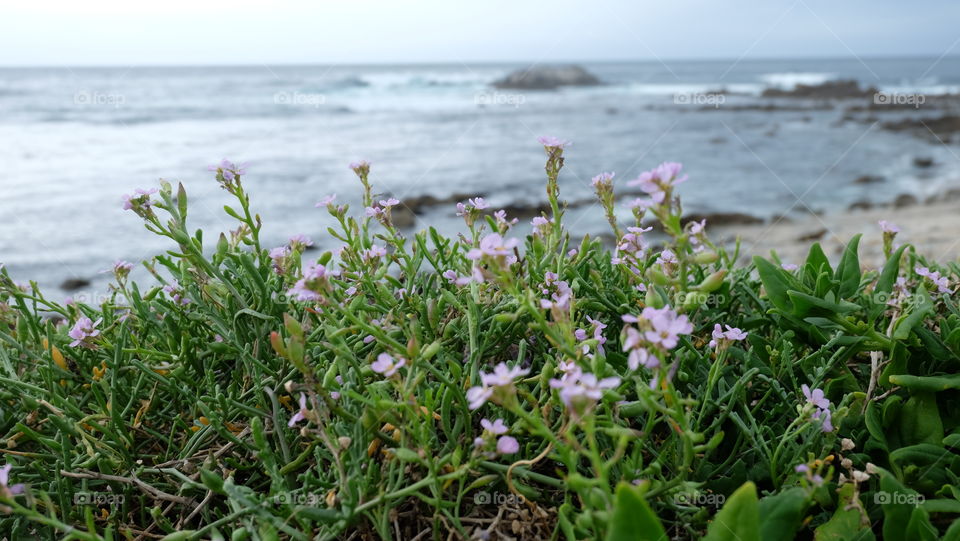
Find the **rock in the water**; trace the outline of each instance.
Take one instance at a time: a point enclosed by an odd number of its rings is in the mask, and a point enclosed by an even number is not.
[[[858,82],[854,80],[838,80],[836,81],[827,81],[818,85],[797,84],[793,89],[787,90],[776,88],[768,88],[763,91],[762,96],[767,97],[808,98],[815,99],[850,98],[860,98],[872,96],[879,91],[874,88],[861,89]]]
[[[916,205],[918,202],[917,198],[913,195],[904,193],[906,194],[901,194],[894,200],[893,204],[894,208],[901,208],[909,206]]]
[[[416,214],[409,208],[403,205],[399,205],[391,208],[391,218],[393,225],[399,228],[406,229],[413,227],[416,222]]]
[[[508,218],[528,219],[550,211],[550,206],[546,203],[535,203],[531,204],[525,203],[515,203],[503,206],[502,209],[505,210]],[[573,204],[568,204],[568,208],[573,208],[581,205]]]
[[[695,213],[686,215],[682,217],[681,222],[684,224],[695,221],[706,220],[708,226],[746,225],[763,223],[762,219],[748,214],[735,212],[719,212],[715,213]]]
[[[810,242],[819,240],[823,238],[827,233],[827,229],[820,229],[813,232],[808,233],[800,236],[795,240],[798,242]]]
[[[848,206],[848,210],[852,211],[857,210],[869,210],[873,207],[872,203],[866,200],[858,200]]]
[[[65,280],[61,283],[60,288],[66,291],[74,291],[91,285],[91,282],[89,280],[81,278],[70,278]]]
[[[496,88],[503,89],[538,90],[551,90],[563,86],[593,86],[602,84],[598,78],[581,67],[577,66],[537,66],[512,72],[505,77],[492,83]]]
[[[953,133],[960,132],[960,116],[948,114],[940,117],[930,118],[907,118],[894,122],[886,122],[881,125],[882,128],[891,131],[908,131],[922,137],[942,142],[948,142],[949,138]]]
[[[871,184],[883,182],[885,179],[885,177],[876,175],[863,175],[852,181],[856,184]]]
[[[920,168],[928,168],[934,165],[934,160],[930,157],[921,157],[917,156],[919,157],[914,157],[913,162],[914,166]]]

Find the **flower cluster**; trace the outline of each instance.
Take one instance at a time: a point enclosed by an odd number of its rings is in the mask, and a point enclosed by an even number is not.
[[[25,485],[21,484],[9,485],[9,475],[13,465],[9,463],[0,468],[0,497],[11,498],[24,493]]]
[[[644,261],[646,257],[647,242],[643,236],[643,234],[650,231],[652,227],[643,228],[641,227],[628,227],[627,232],[621,237],[611,258],[611,263],[615,265],[625,265],[630,272],[637,277],[642,276],[642,269],[645,265]],[[645,285],[640,289],[645,291]]]
[[[461,202],[457,203],[456,207],[457,209],[456,215],[464,218],[464,220],[468,227],[472,227],[475,222],[480,215],[481,210],[489,208],[488,204],[483,197],[469,198],[466,204]]]
[[[215,171],[217,180],[221,185],[221,187],[231,193],[236,193],[242,176],[246,173],[247,164],[235,164],[224,158],[219,164],[209,166],[209,171]]]
[[[69,346],[76,347],[80,346],[90,348],[94,347],[93,339],[100,335],[100,331],[96,328],[102,320],[98,318],[95,322],[86,316],[82,316],[77,319],[75,324],[67,335],[74,340]]]
[[[391,208],[400,204],[399,200],[393,197],[379,201],[379,205],[372,205],[365,208],[365,213],[367,217],[375,218],[387,227],[391,226]]]
[[[380,353],[378,356],[376,361],[371,364],[371,369],[375,372],[384,376],[385,377],[390,378],[397,374],[397,371],[406,364],[406,359],[402,358],[403,357],[396,358],[386,353]]]
[[[299,398],[299,409],[291,418],[288,423],[288,427],[293,427],[301,421],[308,419],[310,412],[307,407],[307,399],[306,394],[300,393]]]
[[[543,145],[548,154],[567,148],[571,144],[570,141],[563,140],[554,136],[541,136],[536,140]]]
[[[168,294],[175,303],[184,306],[188,305],[191,301],[185,295],[185,291],[177,281],[173,281],[172,283],[164,286],[163,291]]]
[[[592,329],[592,339],[596,341],[596,351],[601,355],[606,355],[603,346],[607,341],[603,334],[603,330],[608,326],[597,319],[592,319],[589,315],[585,317],[591,325]],[[580,346],[583,353],[587,355],[590,350],[590,346],[584,342],[588,341],[591,338],[585,329],[579,328],[574,333],[577,340],[581,342]]]
[[[493,216],[497,224],[498,230],[502,235],[520,220],[516,218],[508,219],[506,214],[506,210],[501,209],[495,212]]]
[[[685,230],[690,243],[692,245],[695,252],[702,252],[706,247],[707,240],[706,235],[706,219],[698,221],[691,221],[686,224]]]
[[[325,266],[317,263],[310,263],[303,271],[303,275],[288,292],[289,295],[299,301],[323,301],[325,295],[329,293],[331,289],[329,280],[331,276],[335,276],[336,272],[331,273]]]
[[[900,228],[896,225],[886,220],[880,220],[879,223],[883,236],[883,243],[885,255],[889,256],[893,249],[895,249],[894,242],[896,235],[900,232]]]
[[[293,236],[289,240],[289,245],[292,250],[299,252],[303,252],[307,248],[313,246],[313,241],[307,236],[302,234],[298,234]]]
[[[504,363],[499,363],[494,369],[493,373],[480,372],[481,386],[476,386],[469,389],[466,396],[471,410],[479,409],[488,400],[502,406],[508,405],[515,400],[516,391],[514,380],[529,373],[529,370],[516,367],[509,367]]]
[[[540,300],[541,308],[553,310],[559,313],[569,312],[573,293],[567,281],[558,280],[559,276],[553,272],[547,272],[545,275],[545,281],[544,285],[541,289],[542,294],[546,295],[548,298]]]
[[[730,325],[725,325],[726,329],[724,331],[720,324],[715,324],[712,333],[712,339],[708,346],[712,348],[723,349],[729,346],[733,342],[743,340],[747,337],[748,333],[738,328],[731,327]]]
[[[519,442],[511,436],[505,435],[509,430],[503,419],[497,419],[492,422],[485,418],[479,422],[484,430],[482,436],[475,438],[474,445],[478,450],[483,450],[492,446],[495,448],[495,454],[505,455],[506,454],[513,454],[519,451]]]
[[[794,470],[795,472],[804,474],[806,481],[816,486],[821,486],[824,482],[822,475],[811,469],[809,465],[804,463],[795,466]]]
[[[824,391],[818,388],[811,390],[808,385],[803,384],[801,389],[806,400],[807,407],[812,406],[813,410],[811,416],[812,419],[821,421],[821,429],[824,433],[833,431],[832,416],[830,409],[830,401],[825,396]]]
[[[482,273],[479,271],[478,267],[474,266],[472,274],[469,276],[459,276],[455,270],[447,270],[442,273],[442,276],[449,281],[448,282],[457,286],[464,286],[472,282],[482,283],[484,280]]]
[[[157,188],[145,189],[137,189],[134,195],[123,195],[123,209],[132,211],[143,218],[149,218],[155,215],[152,209],[153,203],[150,196],[158,192]]]
[[[478,261],[484,260],[488,262],[494,267],[502,270],[516,262],[517,258],[513,251],[519,244],[519,240],[515,238],[505,238],[498,233],[490,233],[481,240],[478,247],[470,250],[466,255],[469,260]]]
[[[387,255],[387,250],[385,246],[375,244],[363,252],[362,259],[366,262],[374,262],[379,260]]]
[[[289,246],[282,246],[271,249],[268,254],[268,255],[272,262],[273,270],[278,274],[285,274],[288,263],[288,259],[291,254],[291,250]]]
[[[580,368],[573,363],[567,363],[562,367],[566,372],[558,379],[551,379],[549,383],[552,388],[557,389],[560,399],[574,418],[580,418],[590,412],[601,398],[604,390],[617,388],[621,381],[619,377],[610,377],[599,379],[595,374],[583,372]]]
[[[531,219],[532,232],[534,236],[547,237],[552,230],[552,220],[543,216],[538,216]]]
[[[940,273],[936,271],[931,271],[926,267],[917,265],[915,269],[916,274],[930,280],[940,293],[951,293],[948,280],[946,277],[940,275]]]
[[[628,352],[628,367],[632,370],[636,370],[640,365],[654,370],[660,366],[660,358],[668,351],[673,349],[678,344],[679,336],[692,333],[693,327],[687,316],[678,314],[668,306],[659,309],[651,307],[644,308],[639,317],[627,314],[622,316],[623,322],[636,324],[636,326],[624,326],[623,351]]]
[[[134,264],[123,260],[117,260],[110,269],[105,270],[100,272],[107,273],[112,273],[119,282],[123,282],[134,268]]]
[[[628,186],[637,186],[650,197],[651,202],[656,206],[668,201],[674,187],[684,182],[688,179],[687,175],[679,176],[682,169],[682,164],[674,162],[664,162],[654,169],[643,173],[637,179],[627,182]]]
[[[316,208],[326,208],[331,214],[338,215],[342,215],[346,212],[347,208],[345,205],[333,205],[337,198],[337,194],[329,194],[322,197],[315,205]]]

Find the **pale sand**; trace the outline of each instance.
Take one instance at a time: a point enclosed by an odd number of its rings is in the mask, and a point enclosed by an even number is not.
[[[895,242],[912,244],[927,259],[943,262],[955,261],[960,255],[960,201],[943,201],[926,204],[920,204],[898,209],[888,208],[854,211],[819,216],[811,215],[789,221],[768,224],[711,227],[707,224],[711,239],[729,246],[738,235],[741,239],[741,257],[746,260],[753,255],[769,256],[771,250],[776,250],[784,263],[802,264],[812,242],[819,241],[825,252],[832,261],[838,260],[844,246],[856,233],[863,233],[859,250],[862,267],[877,267],[883,263],[882,238],[878,220],[887,220],[899,226],[900,230]],[[800,240],[805,236],[815,237],[821,231],[823,236],[815,240]]]

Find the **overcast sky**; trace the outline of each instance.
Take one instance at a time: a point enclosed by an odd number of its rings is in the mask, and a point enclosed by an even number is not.
[[[482,0],[145,0],[0,0],[0,65],[97,65],[441,62],[605,60],[705,58],[820,57],[960,54],[960,3],[955,0],[659,0]]]

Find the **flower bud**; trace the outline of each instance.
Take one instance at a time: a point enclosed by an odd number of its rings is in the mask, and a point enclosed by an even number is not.
[[[645,299],[645,305],[655,308],[661,308],[664,306],[664,302],[662,298],[657,291],[653,287],[649,287],[646,292]]]
[[[708,264],[716,262],[720,258],[716,252],[705,250],[694,255],[693,259],[695,263],[704,264]]]
[[[273,330],[270,335],[270,341],[273,348],[277,355],[282,357],[286,357],[286,351],[284,346],[283,341],[279,333]]]
[[[658,285],[665,286],[670,284],[670,279],[659,270],[655,268],[651,267],[646,272],[648,278]]]
[[[720,270],[710,275],[701,282],[696,288],[700,291],[706,293],[712,292],[720,288],[723,284],[723,280],[727,272],[726,270]]]

